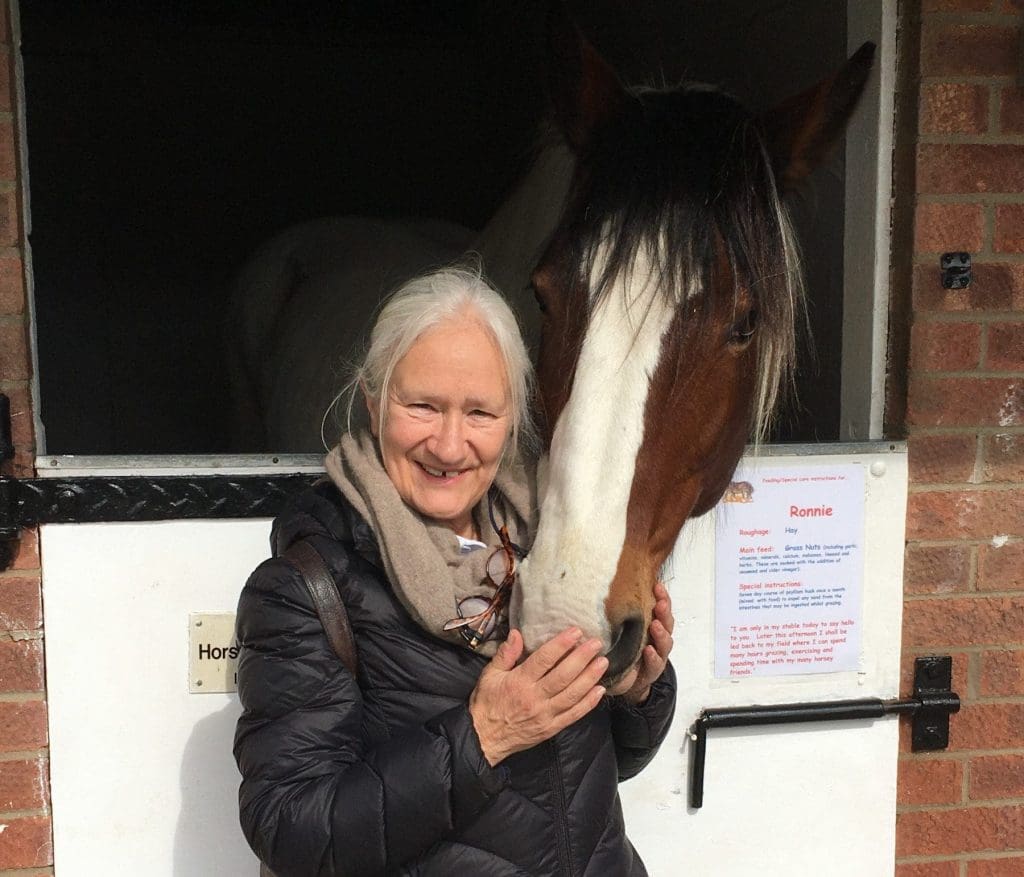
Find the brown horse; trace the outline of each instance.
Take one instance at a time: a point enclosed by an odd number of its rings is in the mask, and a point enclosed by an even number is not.
[[[758,118],[722,92],[694,85],[665,90],[628,90],[556,7],[550,25],[555,118],[577,160],[565,210],[530,278],[544,316],[538,371],[546,449],[541,478],[541,524],[529,558],[523,563],[521,596],[512,609],[529,649],[572,623],[604,640],[612,680],[638,660],[653,607],[653,584],[685,521],[714,507],[726,489],[748,437],[763,434],[779,390],[792,371],[796,322],[802,309],[802,285],[792,233],[779,196],[807,175],[842,131],[869,75],[874,47],[867,43],[835,76]]]
[[[485,273],[526,313],[519,294],[532,288],[542,313],[539,381],[544,453],[541,462],[540,525],[512,605],[512,622],[521,627],[528,649],[573,623],[603,641],[610,659],[609,678],[620,676],[637,660],[646,638],[654,582],[686,519],[711,509],[723,494],[749,436],[762,434],[780,388],[793,368],[795,326],[802,308],[802,287],[793,237],[780,196],[803,179],[840,135],[870,72],[874,47],[867,43],[835,76],[758,118],[732,98],[705,86],[686,85],[668,90],[627,90],[576,29],[559,3],[552,3],[547,28],[554,121],[564,140],[541,152],[532,170],[479,236],[446,223],[401,223],[345,218],[316,222],[287,232],[263,250],[242,273],[236,291],[235,384],[249,419],[241,428],[275,450],[314,449],[323,413],[338,382],[329,367],[347,332],[356,335],[386,279],[411,274],[447,261],[468,248],[481,256]]]

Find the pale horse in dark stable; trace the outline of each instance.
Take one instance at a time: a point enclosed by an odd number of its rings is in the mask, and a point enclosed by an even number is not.
[[[612,680],[635,664],[647,639],[654,583],[686,520],[710,510],[723,494],[749,437],[763,433],[781,388],[791,378],[803,290],[795,244],[781,196],[802,181],[841,134],[870,72],[875,47],[866,43],[836,74],[771,111],[755,117],[731,97],[706,86],[686,85],[664,90],[627,89],[557,6],[548,23],[550,96],[559,142],[543,149],[519,186],[478,236],[447,222],[392,223],[356,218],[317,221],[287,231],[264,248],[242,272],[235,287],[233,380],[238,390],[240,427],[272,450],[318,450],[322,416],[338,388],[337,357],[367,324],[385,278],[399,279],[451,261],[468,250],[480,255],[485,273],[523,314],[540,307],[539,407],[544,454],[540,466],[540,526],[512,602],[512,619],[531,649],[572,624],[603,640]]]

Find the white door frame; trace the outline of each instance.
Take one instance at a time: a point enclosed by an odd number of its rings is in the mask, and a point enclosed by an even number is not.
[[[852,54],[866,39],[877,43],[875,63],[858,111],[852,119],[846,132],[844,266],[840,422],[839,442],[882,439],[883,435],[889,294],[891,197],[896,60],[897,4],[880,0],[855,0],[847,5],[847,48]]]

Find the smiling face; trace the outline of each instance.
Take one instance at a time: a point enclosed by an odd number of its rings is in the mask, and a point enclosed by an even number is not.
[[[381,426],[381,400],[367,398],[372,430],[380,445],[385,470],[404,501],[423,516],[445,524],[461,536],[475,536],[471,511],[488,489],[495,477],[512,425],[508,382],[501,354],[489,330],[469,315],[455,318],[424,332],[396,365],[383,404],[387,407]]]

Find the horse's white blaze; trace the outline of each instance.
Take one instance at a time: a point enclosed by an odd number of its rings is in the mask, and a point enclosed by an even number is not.
[[[628,501],[644,430],[644,415],[650,380],[658,364],[662,339],[672,320],[676,306],[656,293],[645,260],[639,256],[632,272],[618,280],[593,313],[578,359],[571,395],[558,420],[551,443],[540,502],[541,524],[529,555],[522,565],[522,599],[517,616],[528,648],[533,649],[569,625],[579,625],[587,635],[601,637],[606,649],[612,644],[604,604],[625,539]]]

